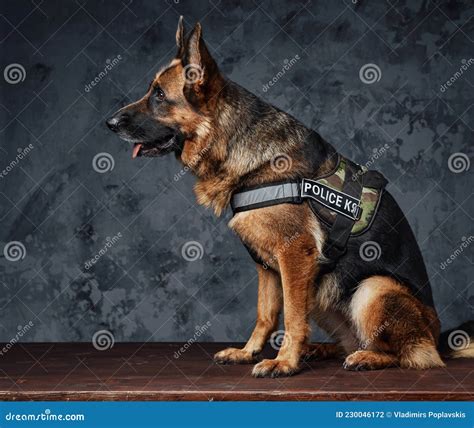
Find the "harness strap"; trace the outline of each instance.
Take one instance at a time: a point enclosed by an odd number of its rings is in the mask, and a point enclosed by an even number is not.
[[[336,214],[334,221],[329,227],[323,253],[326,260],[321,266],[321,273],[326,273],[334,269],[337,262],[347,251],[347,244],[355,223],[360,217],[362,212],[361,201],[364,186],[376,189],[381,193],[387,182],[383,175],[375,171],[364,171],[361,166],[345,158],[344,179],[341,190],[334,189],[314,179],[289,180],[251,187],[234,194],[231,200],[231,207],[234,215],[240,212],[267,207],[284,203],[301,204],[304,200],[309,198],[328,208]],[[249,246],[243,243],[255,262],[265,266],[265,264]]]
[[[234,194],[231,200],[231,207],[234,215],[239,212],[251,210],[284,203],[293,203],[298,204],[302,203],[300,181],[291,180],[289,181],[277,182],[269,184],[253,187],[244,191]]]
[[[323,273],[332,270],[337,262],[347,251],[347,243],[351,233],[352,228],[356,219],[338,213],[333,224],[330,229],[327,236],[323,253],[328,260],[322,266]],[[360,166],[346,159],[345,170],[345,177],[356,177],[356,180],[348,179],[344,180],[342,191],[346,194],[360,201],[363,187],[363,174],[357,174],[361,170]]]

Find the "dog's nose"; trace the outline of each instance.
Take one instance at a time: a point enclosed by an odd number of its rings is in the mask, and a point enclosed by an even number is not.
[[[115,116],[106,120],[106,123],[110,130],[114,131],[112,132],[116,132],[118,131],[118,127],[120,120],[120,119]]]

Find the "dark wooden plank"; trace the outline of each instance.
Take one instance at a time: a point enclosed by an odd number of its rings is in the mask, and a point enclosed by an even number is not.
[[[179,357],[174,354],[183,344],[161,343],[121,343],[106,351],[98,351],[89,343],[74,343],[42,344],[17,344],[0,358],[0,400],[240,400],[472,400],[474,396],[474,360],[461,359],[448,361],[448,367],[423,371],[402,370],[397,368],[370,372],[350,372],[343,370],[341,361],[312,362],[305,364],[305,370],[294,377],[274,379],[256,379],[250,376],[252,365],[219,366],[212,362],[212,355],[230,344],[205,343],[195,343]],[[277,352],[269,348],[265,350],[265,356],[270,357]]]

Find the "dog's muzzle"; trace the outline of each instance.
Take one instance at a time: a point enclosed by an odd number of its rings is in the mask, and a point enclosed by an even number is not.
[[[117,133],[121,128],[126,126],[129,122],[130,118],[130,115],[126,112],[122,112],[113,116],[106,120],[106,124],[110,130]]]
[[[158,123],[146,115],[136,111],[131,111],[128,109],[121,109],[106,121],[107,127],[122,139],[133,144],[132,154],[132,158],[141,157],[153,157],[162,156],[173,151],[178,153],[182,148],[185,138],[179,131],[162,124]]]
[[[111,131],[116,132],[117,132],[118,129],[119,119],[115,117],[113,117],[106,120],[106,124]]]

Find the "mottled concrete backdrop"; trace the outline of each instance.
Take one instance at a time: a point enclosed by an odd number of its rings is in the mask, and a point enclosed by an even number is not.
[[[226,75],[316,129],[344,154],[383,172],[391,181],[389,188],[408,215],[425,256],[443,326],[448,328],[473,316],[473,196],[472,189],[474,53],[473,10],[472,1],[262,1],[42,1],[2,1],[1,21],[0,190],[0,341],[9,341],[31,321],[22,341],[89,341],[97,330],[110,330],[116,341],[189,340],[197,326],[202,326],[199,340],[246,340],[255,322],[256,288],[255,269],[246,251],[226,227],[229,214],[220,219],[196,204],[192,189],[194,180],[173,157],[131,160],[131,149],[105,128],[104,118],[121,106],[142,95],[155,72],[175,53],[174,39],[178,15],[184,14],[188,26],[200,19],[208,45]]]

